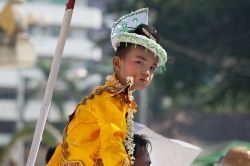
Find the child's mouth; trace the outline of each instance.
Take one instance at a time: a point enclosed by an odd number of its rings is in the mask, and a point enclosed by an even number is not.
[[[145,79],[141,79],[139,80],[146,84],[149,82]]]

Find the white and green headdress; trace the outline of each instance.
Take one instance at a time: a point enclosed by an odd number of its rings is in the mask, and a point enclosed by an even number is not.
[[[149,9],[147,8],[143,8],[133,12],[121,17],[120,19],[115,22],[112,28],[111,35],[111,40],[113,48],[116,50],[119,45],[119,43],[123,42],[126,43],[132,43],[138,45],[140,45],[153,52],[159,59],[159,64],[157,64],[161,67],[164,67],[166,62],[167,62],[167,54],[165,50],[157,43],[151,35],[152,34],[148,34],[149,38],[145,36],[134,33],[131,33],[131,31],[141,24],[145,24],[148,25],[148,15]],[[146,30],[145,34],[149,33]]]

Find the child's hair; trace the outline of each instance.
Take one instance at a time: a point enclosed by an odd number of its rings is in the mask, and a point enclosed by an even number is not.
[[[129,33],[134,33],[140,35],[147,36],[145,37],[155,40],[158,44],[160,39],[160,38],[157,31],[156,30],[156,29],[148,25],[144,24],[141,24],[138,26],[133,30],[129,31]],[[119,43],[119,44],[115,53],[115,56],[117,56],[121,57],[127,54],[127,53],[132,46],[134,46],[136,45],[132,43],[128,43],[123,42]],[[139,46],[137,47],[143,47],[141,46],[137,45]]]
[[[49,147],[46,154],[45,160],[46,164],[49,162],[54,153],[56,149],[56,147]]]
[[[144,135],[140,135],[136,134],[135,133],[133,141],[135,145],[135,150],[133,156],[136,157],[139,155],[142,155],[147,152],[147,151],[149,147],[152,148],[151,143]]]

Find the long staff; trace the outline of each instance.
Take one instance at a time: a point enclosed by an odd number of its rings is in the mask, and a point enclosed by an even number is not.
[[[28,159],[26,166],[34,166],[39,148],[42,138],[42,136],[45,126],[50,107],[51,102],[55,85],[57,78],[58,72],[60,67],[61,61],[62,56],[66,40],[66,37],[69,29],[72,16],[75,3],[75,0],[68,0],[61,28],[54,55],[50,72],[45,92],[43,100],[41,107],[40,114],[37,122],[35,131]]]

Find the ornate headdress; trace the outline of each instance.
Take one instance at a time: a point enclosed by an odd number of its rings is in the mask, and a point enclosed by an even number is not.
[[[149,38],[145,36],[134,33],[131,33],[131,31],[141,24],[145,24],[148,25],[148,15],[149,9],[147,8],[143,8],[136,11],[121,17],[120,19],[115,22],[112,28],[111,35],[111,40],[113,48],[116,50],[119,44],[119,43],[123,42],[128,43],[132,43],[138,45],[140,45],[153,52],[159,59],[159,64],[157,64],[161,67],[164,66],[167,60],[167,54],[165,50],[156,42],[154,38],[147,30],[143,29],[142,28],[143,32],[149,36]]]

